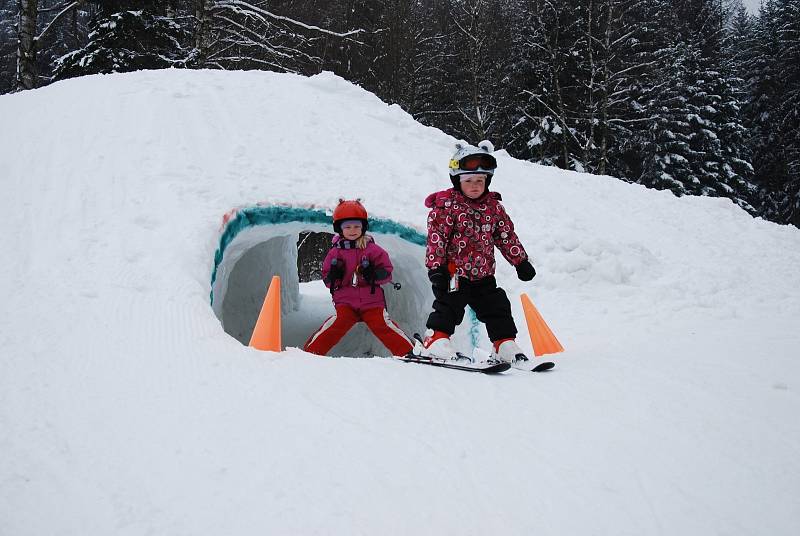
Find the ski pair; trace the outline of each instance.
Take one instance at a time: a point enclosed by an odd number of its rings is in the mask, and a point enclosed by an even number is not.
[[[543,362],[532,367],[527,356],[521,353],[517,355],[515,361],[511,363],[499,360],[490,351],[486,359],[476,363],[474,359],[456,351],[457,359],[449,359],[440,357],[423,355],[423,341],[419,334],[415,333],[416,344],[414,350],[401,359],[405,361],[435,366],[457,370],[470,371],[491,374],[507,371],[512,367],[522,370],[534,372],[543,372],[554,368],[554,362]]]
[[[449,369],[493,374],[503,372],[508,370],[512,367],[509,363],[497,361],[486,361],[475,363],[465,360],[452,360],[441,358],[416,355],[412,352],[403,357],[399,357],[398,359],[408,362],[423,364]]]

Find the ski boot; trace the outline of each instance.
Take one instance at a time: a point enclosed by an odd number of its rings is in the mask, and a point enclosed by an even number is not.
[[[418,356],[441,360],[454,361],[458,362],[461,361],[472,362],[471,358],[456,351],[451,342],[449,335],[443,332],[430,329],[426,330],[424,339],[420,338],[418,334],[415,334],[416,341],[413,353]]]
[[[495,353],[496,359],[510,364],[515,368],[539,372],[548,370],[554,367],[554,363],[550,362],[546,362],[534,363],[522,350],[516,343],[514,339],[503,339],[494,342]]]

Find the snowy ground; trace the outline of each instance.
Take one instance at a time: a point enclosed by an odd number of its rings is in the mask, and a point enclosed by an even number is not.
[[[619,181],[531,165],[501,154],[493,185],[501,194],[540,275],[522,285],[501,260],[498,277],[512,297],[524,347],[530,348],[517,295],[527,291],[566,348],[550,374],[488,377],[376,359],[321,359],[295,349],[269,354],[248,349],[224,331],[208,300],[222,215],[233,207],[273,202],[332,209],[338,197],[362,197],[371,214],[422,230],[425,220],[424,195],[448,185],[445,166],[454,140],[331,74],[307,78],[267,73],[164,71],[77,79],[0,98],[0,145],[1,211],[8,223],[2,238],[0,341],[0,535],[435,534],[659,534],[792,535],[800,533],[800,271],[800,231],[752,219],[725,199],[678,198]],[[312,284],[297,288],[308,311],[326,306],[325,294]],[[298,330],[297,316],[303,309],[286,312],[287,331]]]

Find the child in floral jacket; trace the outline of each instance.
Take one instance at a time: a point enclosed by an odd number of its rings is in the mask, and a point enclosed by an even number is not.
[[[479,321],[484,323],[498,359],[511,363],[527,358],[515,341],[517,331],[511,312],[511,306],[505,291],[496,284],[494,248],[498,248],[507,261],[514,266],[520,279],[527,282],[535,276],[535,271],[514,229],[513,223],[502,204],[500,194],[488,190],[496,165],[491,143],[485,140],[476,147],[459,145],[450,162],[450,176],[454,188],[430,194],[424,204],[429,208],[426,264],[434,295],[433,310],[426,323],[428,329],[423,343],[423,352],[433,356],[454,359],[458,357],[450,341],[450,337],[461,322],[467,305],[473,309]]]

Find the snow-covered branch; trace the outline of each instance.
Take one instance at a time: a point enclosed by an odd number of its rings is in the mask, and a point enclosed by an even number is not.
[[[48,33],[57,23],[61,18],[69,12],[74,9],[79,5],[83,4],[85,0],[78,0],[63,4],[61,4],[65,6],[50,22],[42,31],[39,35],[34,38],[34,41],[38,42],[44,38]]]
[[[243,0],[221,0],[215,4],[215,7],[226,8],[224,7],[232,8],[239,7],[275,20],[279,20],[305,29],[314,31],[337,37],[346,37],[358,34],[365,31],[362,29],[353,30],[346,32],[340,33],[316,26],[307,24],[289,17],[281,16],[261,8]]]

